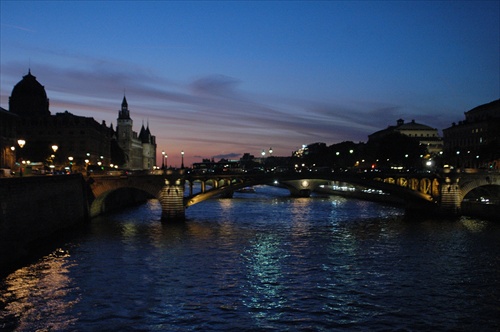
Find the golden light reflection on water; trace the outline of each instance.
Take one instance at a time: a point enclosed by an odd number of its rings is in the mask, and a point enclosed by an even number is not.
[[[310,221],[309,217],[310,217],[311,204],[311,199],[307,198],[295,198],[291,203],[291,215],[292,219],[291,221],[293,229],[292,235],[303,235],[309,232],[310,225]]]
[[[67,329],[78,319],[64,314],[79,300],[72,294],[74,290],[71,286],[72,281],[68,274],[70,269],[68,252],[59,249],[35,263],[17,270],[5,278],[4,283],[0,285],[0,303],[6,303],[5,307],[0,310],[0,327],[16,329],[20,331],[32,331],[57,330],[62,331]]]

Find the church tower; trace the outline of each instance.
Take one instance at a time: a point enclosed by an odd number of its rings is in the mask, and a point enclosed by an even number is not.
[[[119,115],[117,121],[116,131],[118,144],[125,154],[126,159],[126,163],[125,167],[129,167],[132,156],[132,148],[133,126],[133,122],[130,117],[130,113],[128,108],[128,104],[125,95],[121,105],[121,110],[119,110]]]
[[[125,96],[124,95],[117,121],[116,134],[117,142],[119,146],[124,152],[126,161],[125,164],[120,166],[130,170],[135,170],[152,169],[154,159],[150,156],[150,152],[147,152],[154,148],[154,154],[156,151],[156,145],[151,143],[144,145],[137,133],[138,132],[133,131],[133,122],[130,116],[130,112],[128,108],[128,104]],[[148,142],[154,141],[154,135],[152,138],[148,131]],[[144,152],[145,146],[147,150],[146,153],[146,162],[144,162]]]

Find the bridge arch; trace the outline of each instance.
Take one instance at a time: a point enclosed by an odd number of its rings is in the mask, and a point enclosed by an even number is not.
[[[159,199],[152,194],[140,189],[131,187],[122,187],[104,192],[92,200],[89,207],[90,215],[92,217],[122,208],[125,206],[129,206],[143,202],[148,199]]]
[[[89,205],[90,217],[94,217],[101,214],[117,208],[134,204],[152,198],[160,199],[161,190],[164,184],[163,176],[129,176],[125,177],[109,176],[93,176],[86,179],[91,193],[89,200]]]
[[[493,175],[486,175],[484,176],[477,176],[469,177],[468,180],[462,181],[459,183],[460,191],[460,201],[463,201],[466,197],[466,196],[475,191],[481,188],[485,189],[488,188],[489,192],[496,191],[499,196],[500,188],[500,177]]]

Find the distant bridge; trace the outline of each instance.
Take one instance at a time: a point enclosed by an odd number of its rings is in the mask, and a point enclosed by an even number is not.
[[[92,176],[87,179],[93,195],[90,210],[90,216],[96,216],[105,211],[105,201],[112,192],[122,188],[134,188],[147,193],[160,201],[162,208],[162,220],[185,220],[185,210],[190,206],[216,196],[231,197],[234,192],[245,187],[260,185],[277,185],[287,188],[292,196],[307,197],[321,185],[326,185],[333,181],[343,182],[374,189],[378,189],[404,199],[409,208],[424,208],[429,211],[453,215],[459,215],[461,205],[467,194],[476,189],[485,186],[500,186],[500,173],[478,173],[474,174],[445,172],[437,174],[431,173],[418,174],[400,173],[391,174],[375,173],[263,173],[254,174],[244,173],[222,174],[189,174],[181,170],[167,170],[169,171],[145,175],[113,176]],[[201,192],[194,192],[194,183],[200,183]],[[186,186],[189,191],[185,192]]]

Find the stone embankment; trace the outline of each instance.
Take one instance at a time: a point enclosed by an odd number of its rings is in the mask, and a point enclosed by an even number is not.
[[[27,177],[19,178],[5,178],[0,180],[0,269],[4,269],[10,265],[32,254],[37,242],[62,230],[81,224],[89,218],[89,212],[87,190],[87,186],[82,176],[77,174],[76,175]]]

